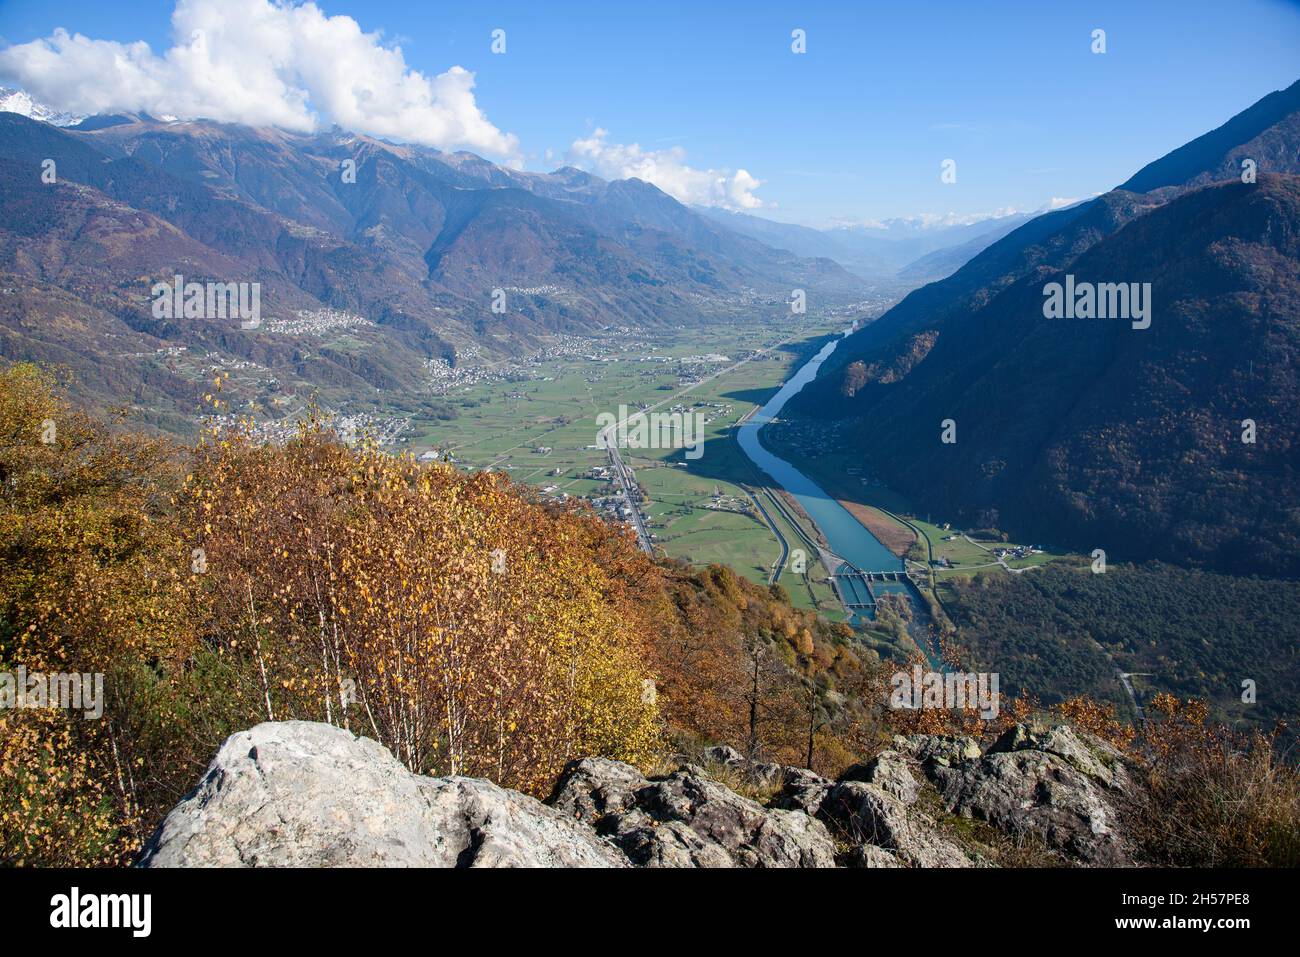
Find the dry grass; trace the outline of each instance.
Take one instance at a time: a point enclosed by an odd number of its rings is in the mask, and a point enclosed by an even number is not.
[[[1149,862],[1156,865],[1218,867],[1300,867],[1300,769],[1280,758],[1275,751],[1276,737],[1258,733],[1244,734],[1206,724],[1204,706],[1160,695],[1151,708],[1158,717],[1147,731],[1144,783],[1124,810],[1127,825]]]

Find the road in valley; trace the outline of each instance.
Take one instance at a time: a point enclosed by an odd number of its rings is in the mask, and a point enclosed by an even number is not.
[[[617,423],[600,433],[600,440],[604,442],[613,468],[623,491],[625,500],[632,519],[640,548],[648,554],[654,555],[653,545],[646,529],[640,507],[634,496],[635,483],[630,471],[621,459],[617,443],[609,433],[616,427]]]
[[[630,469],[623,463],[618,447],[617,434],[619,427],[628,424],[626,419],[608,426],[598,434],[597,443],[605,446],[625,497],[633,521],[640,548],[648,554],[654,555],[653,544],[647,531],[639,504],[634,500],[633,493],[635,485]],[[804,330],[788,337],[679,390],[666,398],[632,414],[629,418],[635,419],[692,392],[701,386],[720,377],[731,373],[753,360],[768,354],[805,334]]]

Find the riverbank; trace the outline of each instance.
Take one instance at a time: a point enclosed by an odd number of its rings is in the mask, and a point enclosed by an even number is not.
[[[759,437],[760,430],[779,416],[785,404],[815,377],[822,363],[835,349],[841,340],[835,339],[827,344],[786,381],[782,388],[738,429],[737,440],[745,455],[778,486],[796,500],[804,513],[824,538],[830,552],[858,572],[867,573],[899,572],[903,569],[902,561],[839,503],[791,463],[766,449]],[[829,571],[837,575],[839,567]]]
[[[903,558],[918,538],[909,528],[899,524],[871,506],[836,496],[836,500],[878,540],[896,556]]]
[[[735,433],[737,444],[752,464],[758,480],[766,488],[773,503],[791,525],[811,530],[805,537],[835,588],[839,601],[858,624],[866,624],[876,617],[876,603],[887,595],[904,598],[911,610],[901,615],[898,634],[893,640],[907,647],[893,649],[904,657],[918,649],[934,668],[943,667],[931,602],[907,576],[904,555],[916,537],[909,528],[899,533],[898,526],[883,513],[852,510],[786,460],[766,450],[759,436],[764,426],[776,421],[784,405],[814,377],[821,364],[839,344],[839,338],[829,342],[795,372],[763,406],[744,418]],[[885,534],[890,544],[873,534],[873,525]]]

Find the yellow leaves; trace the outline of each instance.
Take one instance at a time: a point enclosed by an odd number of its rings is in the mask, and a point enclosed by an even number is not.
[[[180,793],[227,733],[267,717],[343,721],[379,739],[416,770],[490,775],[507,785],[543,792],[567,759],[584,752],[632,758],[658,743],[659,714],[639,700],[649,622],[636,611],[638,597],[606,560],[623,547],[587,519],[534,507],[499,476],[465,477],[446,466],[426,470],[410,459],[342,447],[309,427],[285,447],[258,447],[241,430],[213,430],[183,463],[162,446],[115,440],[60,410],[61,458],[16,463],[49,479],[37,494],[0,503],[0,532],[33,543],[21,562],[0,565],[0,599],[29,663],[70,661],[139,676],[141,694],[111,701],[120,735],[111,743],[94,729],[23,725],[0,714],[0,838],[4,859],[77,864],[119,862]],[[29,400],[6,388],[0,371],[0,412]],[[120,787],[128,769],[149,768],[136,776],[144,798]],[[87,838],[63,859],[57,841],[73,833]],[[208,571],[193,574],[190,550],[201,542]],[[508,554],[508,576],[492,572],[491,554]],[[13,787],[13,767],[45,768]],[[9,469],[13,453],[0,442],[0,464]]]
[[[363,693],[379,737],[419,771],[443,754],[464,772],[492,774],[507,783],[541,791],[580,746],[615,754],[640,753],[658,735],[658,715],[640,702],[642,638],[628,622],[591,547],[601,542],[573,515],[552,516],[524,500],[499,476],[467,478],[448,468],[426,469],[409,458],[341,447],[308,427],[296,442],[275,450],[246,446],[200,450],[195,482],[210,494],[194,499],[211,526],[204,542],[221,560],[204,583],[215,600],[214,620],[230,634],[238,621],[257,618],[257,644],[224,643],[250,670],[246,682],[257,688],[262,665],[275,677],[276,715],[322,718],[334,675],[348,675]],[[508,577],[492,571],[495,550],[510,556]],[[423,744],[405,752],[412,721]]]

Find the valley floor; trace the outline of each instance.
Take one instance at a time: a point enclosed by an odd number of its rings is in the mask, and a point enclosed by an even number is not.
[[[752,465],[735,440],[736,430],[844,321],[840,315],[708,328],[654,337],[621,335],[517,362],[507,377],[465,372],[435,393],[455,413],[453,418],[414,418],[393,446],[427,457],[448,458],[464,469],[494,469],[535,488],[544,500],[584,499],[612,521],[629,523],[630,507],[638,508],[655,551],[694,565],[725,564],[758,584],[780,582],[795,605],[839,622],[850,619],[817,555],[825,539],[797,502]],[[1162,631],[1165,655],[1117,629],[1114,622],[1080,620],[1069,591],[1052,582],[1026,590],[1045,568],[1086,569],[1089,560],[1045,544],[1001,541],[979,530],[953,528],[941,516],[919,515],[904,495],[880,484],[822,430],[785,419],[763,429],[763,445],[805,472],[905,562],[931,613],[971,660],[1013,682],[1024,678],[1051,700],[1086,691],[1114,702],[1121,712],[1137,719],[1141,703],[1160,690],[1203,693],[1240,717],[1248,712],[1230,704],[1241,681],[1222,667],[1203,679],[1189,673],[1180,636]],[[626,501],[598,438],[597,415],[625,416],[645,407],[700,418],[703,452],[695,458],[680,448],[623,448],[622,461],[633,471],[636,501]],[[903,626],[860,627],[863,640],[887,656],[907,656],[919,640]],[[987,629],[990,594],[963,587],[981,574],[1006,581],[997,600],[1024,613],[997,612],[1004,636]],[[1116,603],[1116,614],[1131,615],[1123,573],[1109,577],[1104,602]],[[1235,635],[1252,612],[1231,603],[1241,589],[1217,589]],[[1228,657],[1246,673],[1264,670],[1238,634]],[[1152,582],[1180,594],[1183,584],[1158,576]],[[1279,701],[1263,711],[1279,714]]]

